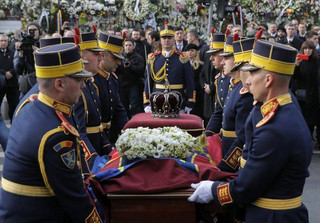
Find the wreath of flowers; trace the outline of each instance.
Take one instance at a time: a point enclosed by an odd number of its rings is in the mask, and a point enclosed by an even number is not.
[[[129,128],[122,132],[116,143],[117,149],[121,157],[125,156],[130,160],[140,158],[144,159],[149,157],[158,158],[165,157],[170,158],[176,158],[183,159],[191,155],[193,151],[197,149],[198,143],[198,139],[192,136],[188,133],[184,131],[177,127],[167,127],[150,129],[145,127],[140,127],[136,128]]]
[[[124,2],[123,9],[126,15],[130,20],[137,21],[141,21],[149,14],[149,10],[151,7],[151,2],[150,4],[149,0],[139,0],[139,6],[142,6],[138,8],[140,13],[138,15],[137,13],[133,11],[133,9],[135,6],[135,4],[136,0],[125,0]]]

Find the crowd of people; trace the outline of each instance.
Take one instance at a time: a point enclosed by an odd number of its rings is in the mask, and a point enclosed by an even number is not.
[[[9,117],[12,122],[11,133],[0,118],[0,142],[5,153],[5,160],[0,201],[0,221],[19,222],[23,216],[26,221],[51,221],[100,222],[101,218],[91,197],[84,191],[83,183],[97,163],[109,157],[115,149],[114,145],[125,124],[135,115],[142,112],[151,113],[150,94],[156,91],[176,90],[182,94],[183,100],[180,113],[193,114],[203,118],[207,136],[218,135],[222,143],[222,161],[216,166],[222,171],[239,172],[239,176],[228,183],[222,182],[203,181],[192,186],[196,191],[188,200],[203,203],[213,201],[224,206],[234,205],[237,210],[245,203],[248,209],[237,212],[246,216],[234,214],[237,220],[249,222],[260,222],[267,217],[269,222],[307,222],[307,210],[301,202],[301,196],[305,179],[308,175],[312,146],[312,135],[318,149],[320,144],[319,107],[319,65],[320,52],[319,39],[320,27],[309,27],[293,19],[283,28],[274,23],[269,25],[252,23],[246,28],[246,37],[240,25],[228,24],[225,34],[213,33],[206,44],[195,30],[186,31],[179,27],[172,27],[166,23],[159,32],[148,26],[143,30],[125,28],[119,33],[111,29],[97,33],[95,26],[89,33],[81,33],[79,29],[64,28],[62,33],[42,34],[40,26],[36,22],[28,24],[23,38],[10,41],[6,35],[0,33],[0,101],[6,95],[9,106]],[[17,211],[16,204],[25,204],[25,208]],[[288,205],[286,209],[276,206],[280,202]],[[31,212],[38,212],[37,216],[27,215]],[[275,209],[268,207],[268,201]],[[30,195],[31,190],[38,196]],[[285,214],[278,210],[288,210]]]

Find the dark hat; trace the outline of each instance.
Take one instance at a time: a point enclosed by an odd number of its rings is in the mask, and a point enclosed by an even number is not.
[[[294,48],[290,46],[274,42],[267,41],[263,40],[257,40],[255,45],[248,65],[241,68],[242,71],[251,71],[259,69],[263,69],[277,73],[288,75],[292,75],[294,71],[295,67],[296,56],[298,51]]]
[[[124,59],[123,55],[122,54],[123,49],[122,46],[123,38],[115,35],[112,35],[104,33],[100,33],[98,38],[99,44],[99,46],[103,49],[108,51],[112,53],[112,54],[120,59]]]
[[[40,48],[49,46],[58,44],[69,43],[74,43],[74,38],[72,37],[59,37],[61,38],[57,37],[59,38],[53,38],[43,39],[45,38],[40,39]]]
[[[234,58],[235,59],[234,62],[235,64],[231,71],[236,71],[241,65],[250,60],[251,55],[255,39],[253,38],[249,38],[247,39],[243,39],[233,42]]]
[[[174,29],[173,27],[168,25],[166,21],[165,24],[163,27],[161,27],[160,33],[160,37],[168,36],[172,36],[172,38],[175,34]]]
[[[212,44],[210,50],[209,50],[205,53],[213,53],[223,50],[224,48],[225,39],[226,39],[224,34],[213,34],[212,39]]]
[[[286,29],[285,28],[280,26],[280,27],[277,28],[277,31],[281,30],[285,33],[286,33]]]
[[[188,44],[185,49],[185,51],[188,51],[192,49],[199,50],[199,47],[197,45],[193,44]]]
[[[232,46],[233,40],[233,36],[227,36],[226,41],[224,45],[224,49],[222,54],[218,54],[223,57],[228,57],[233,56],[233,44]]]
[[[34,55],[35,59],[35,64],[36,76],[39,78],[55,78],[59,77],[70,76],[80,78],[85,78],[92,77],[92,73],[88,72],[84,69],[82,60],[80,55],[78,46],[74,44],[70,43],[60,44],[45,47],[35,51]]]
[[[78,44],[81,50],[87,50],[100,52],[104,52],[105,50],[100,48],[97,38],[96,33],[94,32],[89,32],[85,33],[81,33],[79,36],[79,42]]]

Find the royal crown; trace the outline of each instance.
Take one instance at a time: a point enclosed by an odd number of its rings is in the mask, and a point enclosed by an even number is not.
[[[152,113],[152,117],[159,118],[174,118],[179,117],[179,113],[181,106],[182,100],[182,96],[180,92],[174,91],[167,91],[167,90],[163,92],[156,92],[152,93],[150,97],[150,101]]]

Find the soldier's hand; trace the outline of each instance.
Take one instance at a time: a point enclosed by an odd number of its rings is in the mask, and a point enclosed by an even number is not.
[[[193,108],[185,107],[185,112],[186,114],[190,114],[190,113],[192,109]]]
[[[5,74],[5,78],[8,79],[12,78],[13,76],[10,71],[7,71]]]
[[[151,113],[152,111],[150,106],[146,106],[144,109],[145,113]]]
[[[202,181],[196,184],[191,184],[191,187],[197,190],[195,190],[195,191],[188,199],[189,202],[206,203],[208,203],[213,200],[213,196],[212,193],[211,188],[214,182],[213,181],[205,180],[206,181]]]
[[[207,84],[205,83],[204,89],[207,94],[211,94],[211,90],[210,89],[209,84]]]

